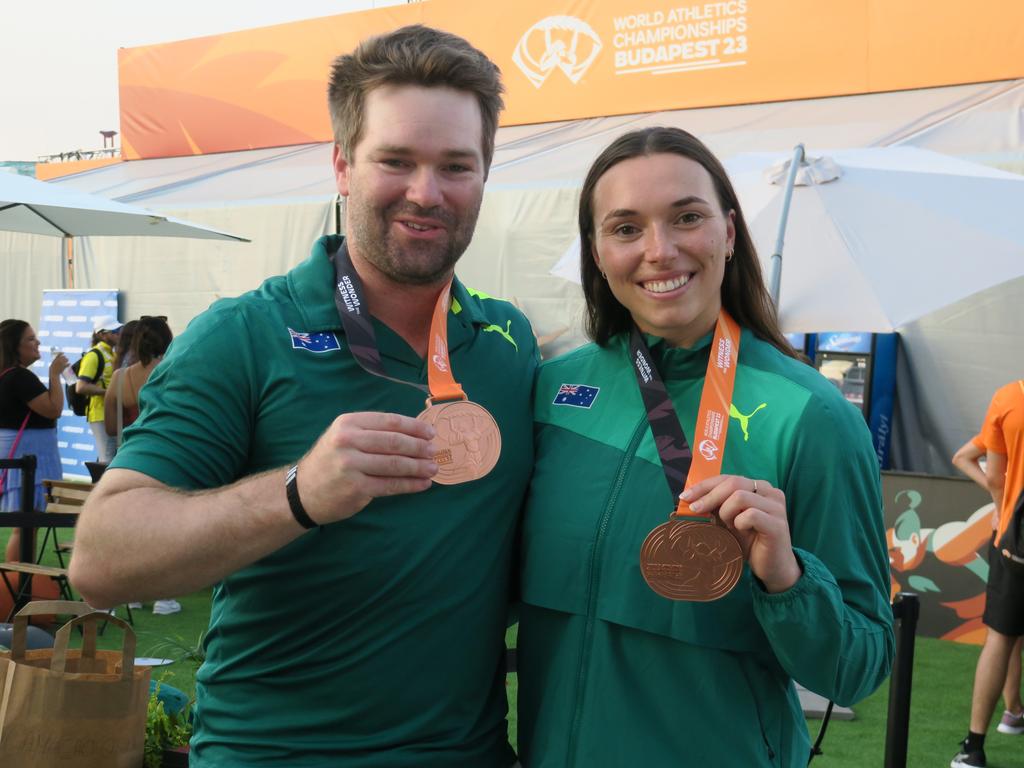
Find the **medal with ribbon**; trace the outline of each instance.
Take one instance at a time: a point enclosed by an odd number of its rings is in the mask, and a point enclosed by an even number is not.
[[[438,297],[433,311],[427,355],[428,386],[392,377],[384,371],[371,319],[364,304],[362,284],[343,243],[333,257],[336,275],[335,303],[354,358],[362,368],[373,375],[421,389],[427,393],[426,408],[415,418],[433,425],[437,433],[434,442],[438,449],[434,457],[439,469],[433,480],[441,484],[456,484],[471,481],[487,475],[497,463],[501,450],[501,436],[499,426],[486,408],[469,400],[461,386],[454,377],[448,352],[447,321],[452,281],[448,282]]]
[[[679,496],[683,490],[720,473],[729,422],[728,416],[734,385],[739,351],[740,329],[734,319],[723,309],[717,318],[694,432],[695,454],[691,449],[682,430],[677,414],[640,331],[633,324],[630,345],[633,366],[666,479],[677,506],[666,522],[654,528],[645,539],[640,552],[641,573],[649,586],[661,596],[675,600],[701,602],[716,600],[732,591],[742,574],[743,556],[739,541],[714,517],[695,514]]]

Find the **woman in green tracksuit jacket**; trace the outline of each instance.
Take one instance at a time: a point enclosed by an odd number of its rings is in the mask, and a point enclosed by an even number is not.
[[[584,185],[580,203],[581,269],[592,344],[542,365],[535,391],[537,459],[524,519],[519,648],[519,745],[524,768],[660,766],[805,766],[810,742],[793,681],[846,706],[872,693],[890,671],[894,645],[878,466],[863,418],[826,379],[796,358],[779,331],[734,191],[721,165],[697,139],[678,129],[652,128],[621,136],[594,162]],[[694,485],[686,496],[694,512],[715,515],[739,539],[746,562],[736,589],[714,602],[674,602],[651,591],[640,572],[639,552],[647,534],[675,508],[634,372],[629,331],[634,321],[644,337],[691,445],[716,319],[723,306],[743,329],[721,474]]]

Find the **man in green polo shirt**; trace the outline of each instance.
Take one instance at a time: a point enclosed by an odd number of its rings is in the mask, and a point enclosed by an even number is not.
[[[101,607],[215,586],[205,662],[198,673],[191,766],[508,768],[515,760],[506,735],[503,642],[515,521],[533,464],[530,394],[538,353],[529,323],[513,306],[467,289],[453,276],[454,265],[471,239],[492,154],[502,90],[496,66],[459,37],[423,27],[408,27],[366,42],[333,63],[329,99],[336,140],[333,163],[339,192],[347,198],[347,236],[317,240],[307,261],[238,299],[219,301],[177,338],[142,394],[142,413],[81,515],[71,569],[72,581],[90,603]],[[471,402],[446,427],[415,419],[438,377],[453,376]],[[441,481],[455,456],[470,468],[467,482]]]

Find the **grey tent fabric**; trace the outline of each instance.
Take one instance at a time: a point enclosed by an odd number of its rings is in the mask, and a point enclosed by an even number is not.
[[[1024,377],[1024,323],[1021,318],[1024,305],[1024,277],[987,290],[901,328],[901,351],[897,373],[897,407],[895,411],[892,460],[894,469],[940,474],[953,474],[949,459],[955,450],[980,431],[981,425],[993,392],[1005,383]]]

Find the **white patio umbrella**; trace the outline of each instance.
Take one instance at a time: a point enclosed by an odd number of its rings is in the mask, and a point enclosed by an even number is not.
[[[63,237],[68,246],[73,236],[146,236],[181,237],[250,242],[245,238],[94,195],[68,189],[58,185],[11,173],[0,173],[0,230]],[[71,263],[69,254],[68,272],[69,286],[71,278]]]
[[[961,299],[1024,274],[1024,177],[912,147],[884,147],[807,153],[806,164],[799,167],[785,231],[779,300],[780,321],[785,332],[856,331],[888,332]],[[761,258],[766,280],[784,205],[784,190],[793,153],[753,153],[735,156],[725,162]]]

